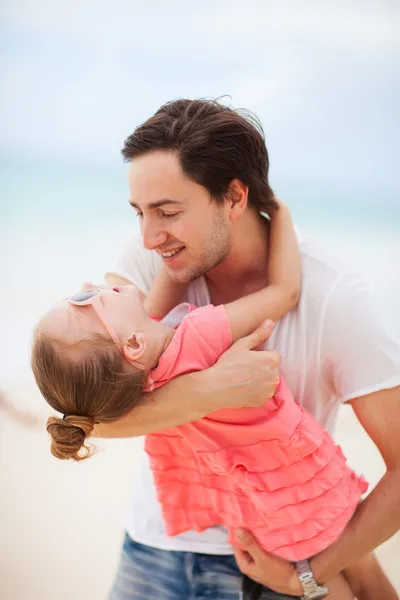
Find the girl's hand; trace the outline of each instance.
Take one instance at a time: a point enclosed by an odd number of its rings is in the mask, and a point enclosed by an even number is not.
[[[274,196],[274,199],[276,203],[278,206],[278,210],[283,209],[289,210],[288,209],[287,204],[284,203],[281,199],[276,196]],[[277,212],[275,211],[271,214],[275,214]]]

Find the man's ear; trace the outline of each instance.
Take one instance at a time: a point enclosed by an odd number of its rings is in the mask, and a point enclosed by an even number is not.
[[[229,204],[229,210],[231,220],[236,220],[241,218],[247,206],[248,202],[248,187],[242,182],[236,178],[230,182],[228,192],[227,191],[226,199]]]
[[[146,342],[142,333],[135,334],[129,339],[127,344],[122,347],[122,351],[124,358],[130,362],[134,362],[141,358],[144,352],[146,347]]]

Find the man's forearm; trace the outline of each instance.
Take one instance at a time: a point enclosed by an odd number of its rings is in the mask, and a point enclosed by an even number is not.
[[[267,399],[272,397],[279,383],[279,367],[280,355],[275,351],[252,351],[267,341],[273,327],[260,327],[250,335],[236,342],[219,360],[216,364],[205,370],[184,375],[173,380],[151,393],[146,393],[141,400],[126,416],[112,423],[95,425],[92,437],[117,438],[134,437],[152,433],[200,419],[211,413],[221,409],[249,407],[258,407],[264,405]]]
[[[113,423],[101,423],[95,426],[93,437],[118,438],[137,437],[200,419],[215,410],[211,381],[212,375],[211,370],[188,374],[175,379],[151,393],[146,393],[135,407],[125,416]]]
[[[312,569],[317,581],[323,583],[332,579],[335,575],[373,550],[396,533],[400,527],[400,468],[395,470],[387,471],[373,491],[359,507],[341,537],[334,543],[311,560]]]

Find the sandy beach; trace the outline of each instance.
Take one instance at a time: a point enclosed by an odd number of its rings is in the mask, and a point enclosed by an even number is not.
[[[345,270],[360,272],[371,285],[385,326],[397,345],[400,339],[400,190],[398,172],[398,67],[400,55],[399,3],[381,0],[334,2],[205,1],[196,3],[131,2],[15,0],[3,3],[0,17],[2,58],[0,69],[2,96],[0,148],[0,272],[3,278],[0,299],[0,391],[8,393],[16,409],[36,417],[36,424],[22,423],[0,406],[0,600],[106,600],[113,581],[138,466],[141,440],[96,440],[98,455],[79,464],[52,458],[45,423],[51,413],[35,386],[30,368],[30,352],[34,323],[54,303],[78,291],[85,280],[101,284],[105,272],[113,266],[140,220],[128,201],[128,167],[121,158],[122,144],[135,128],[169,100],[180,98],[220,98],[221,104],[249,109],[259,118],[265,133],[270,163],[269,182],[276,194],[290,206],[296,226],[317,238],[337,260],[341,256]],[[350,407],[342,407],[336,434],[352,467],[366,476],[372,490],[385,469],[378,452],[357,421]],[[400,594],[400,532],[376,551],[384,568]],[[352,342],[353,331],[336,327],[343,344]],[[363,359],[361,368],[374,369]]]
[[[50,455],[44,424],[47,414],[39,395],[31,382],[22,383],[17,398],[30,398],[29,406],[39,417],[38,426],[29,428],[21,426],[2,414],[1,423],[0,487],[1,491],[0,510],[1,544],[0,548],[1,600],[106,600],[115,570],[132,488],[132,481],[137,464],[138,440],[125,440],[97,441],[98,454],[90,460],[77,464],[59,461]],[[365,475],[373,487],[383,471],[383,466],[375,447],[363,432],[349,407],[341,410],[339,425],[336,438],[342,445],[352,466]],[[400,592],[400,533],[378,549],[378,555],[387,573]],[[25,400],[22,407],[29,405]]]

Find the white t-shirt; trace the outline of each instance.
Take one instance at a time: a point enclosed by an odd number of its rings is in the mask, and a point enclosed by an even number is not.
[[[297,231],[302,258],[303,279],[301,297],[297,308],[288,314],[276,325],[267,347],[276,348],[282,353],[281,372],[291,389],[296,400],[315,416],[332,435],[340,403],[382,389],[400,385],[400,344],[394,341],[384,329],[372,295],[362,279],[330,256],[308,235]],[[140,543],[161,549],[216,554],[231,554],[232,550],[227,541],[227,531],[222,527],[214,527],[201,533],[190,531],[175,537],[168,537],[165,532],[163,520],[146,454],[142,448],[139,473],[135,482],[131,513],[127,525],[129,536]],[[121,257],[113,268],[108,271],[126,278],[147,294],[162,260],[156,252],[144,250],[139,231],[135,233],[126,245]],[[205,280],[202,276],[188,287],[185,300],[197,306],[209,304],[210,300]]]

